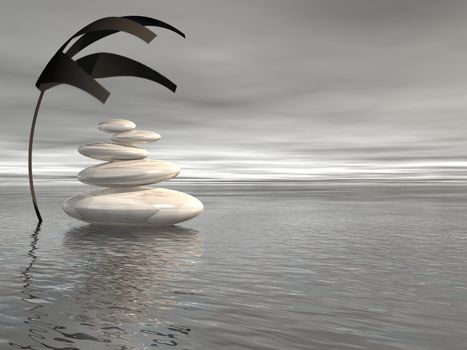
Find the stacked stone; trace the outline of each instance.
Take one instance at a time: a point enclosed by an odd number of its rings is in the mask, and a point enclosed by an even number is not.
[[[83,183],[106,188],[75,195],[67,199],[63,204],[64,211],[69,215],[80,220],[94,224],[145,225],[152,226],[171,225],[188,220],[200,214],[203,209],[203,205],[198,199],[185,193],[167,189],[143,187],[140,186],[156,183],[174,178],[179,174],[180,170],[176,165],[165,161],[146,159],[148,151],[135,145],[154,142],[160,140],[160,135],[151,131],[137,130],[135,123],[128,120],[118,119],[110,119],[100,123],[98,129],[108,133],[112,133],[111,142],[94,143],[80,146],[78,150],[81,154],[92,159],[103,160],[108,162],[86,168],[78,174],[78,179]]]

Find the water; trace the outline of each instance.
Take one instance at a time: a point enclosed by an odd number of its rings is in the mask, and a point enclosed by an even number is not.
[[[102,228],[82,224],[61,213],[60,202],[71,192],[79,192],[77,188],[40,188],[39,197],[45,220],[39,230],[35,230],[34,214],[25,188],[1,188],[0,299],[0,349],[120,349],[306,349],[466,349],[467,338],[467,187],[451,185],[439,186],[317,186],[303,188],[299,186],[187,186],[186,190],[200,198],[207,208],[201,216],[178,227],[158,229]]]

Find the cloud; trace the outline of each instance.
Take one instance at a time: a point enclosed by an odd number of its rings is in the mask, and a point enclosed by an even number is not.
[[[0,110],[3,125],[0,131],[3,153],[0,159],[0,176],[23,176],[26,170],[25,155],[29,126],[38,92],[33,85],[50,56],[69,35],[93,19],[111,14],[141,13],[165,20],[187,32],[185,41],[167,31],[157,30],[159,35],[150,46],[120,33],[87,48],[84,53],[107,51],[130,56],[153,67],[180,84],[176,95],[142,79],[122,78],[103,79],[102,84],[112,92],[109,101],[104,105],[72,87],[61,86],[47,92],[39,117],[36,141],[35,166],[40,176],[68,176],[87,163],[74,151],[78,145],[108,137],[94,129],[98,121],[115,117],[135,120],[140,128],[158,131],[164,138],[150,147],[151,154],[186,167],[186,177],[201,179],[264,179],[369,178],[377,176],[391,179],[413,177],[423,178],[463,176],[467,134],[465,123],[467,81],[461,74],[466,61],[467,48],[462,44],[467,25],[464,20],[467,6],[463,1],[376,1],[372,0],[338,1],[213,1],[140,1],[130,4],[125,1],[83,1],[62,6],[51,0],[43,0],[39,3],[9,2],[1,5],[0,37],[3,47],[0,64]]]

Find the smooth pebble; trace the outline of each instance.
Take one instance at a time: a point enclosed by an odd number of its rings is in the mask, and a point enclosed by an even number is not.
[[[156,183],[173,178],[179,174],[180,170],[177,166],[169,162],[149,159],[135,160],[109,162],[86,168],[78,174],[78,180],[84,183],[97,186],[110,187],[129,187]]]
[[[67,199],[63,204],[64,211],[69,215],[75,218],[92,224],[123,225],[137,225],[156,226],[171,225],[188,220],[200,214],[203,210],[203,204],[196,198],[185,193],[167,189],[159,188],[150,188],[132,187],[134,188],[114,189],[103,189],[77,194]]]
[[[126,144],[139,143],[150,143],[160,140],[161,136],[155,132],[143,130],[129,130],[131,131],[122,132],[114,134],[111,139],[113,141]]]
[[[100,122],[98,125],[98,129],[105,132],[111,133],[115,133],[129,131],[135,128],[136,127],[135,123],[129,120],[121,119],[111,119]]]
[[[122,145],[113,143],[93,143],[78,147],[78,152],[83,155],[90,158],[94,159],[107,161],[126,160],[134,160],[146,158],[148,155],[148,151],[142,148],[131,146]]]

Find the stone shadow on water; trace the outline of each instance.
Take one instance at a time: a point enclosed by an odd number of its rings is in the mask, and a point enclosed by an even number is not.
[[[40,233],[38,228],[31,236],[30,263],[22,273],[23,285],[23,300],[28,304],[26,320],[28,344],[22,344],[26,338],[9,342],[14,349],[65,349],[69,350],[86,349],[137,349],[149,346],[177,348],[192,329],[186,325],[173,324],[166,311],[179,307],[180,299],[194,291],[180,290],[181,281],[190,278],[190,268],[202,254],[202,239],[198,231],[178,226],[152,228],[123,226],[116,227],[108,226],[85,225],[72,228],[63,235],[62,266],[54,267],[45,284],[40,278],[46,273],[47,257],[42,257],[38,248]]]

